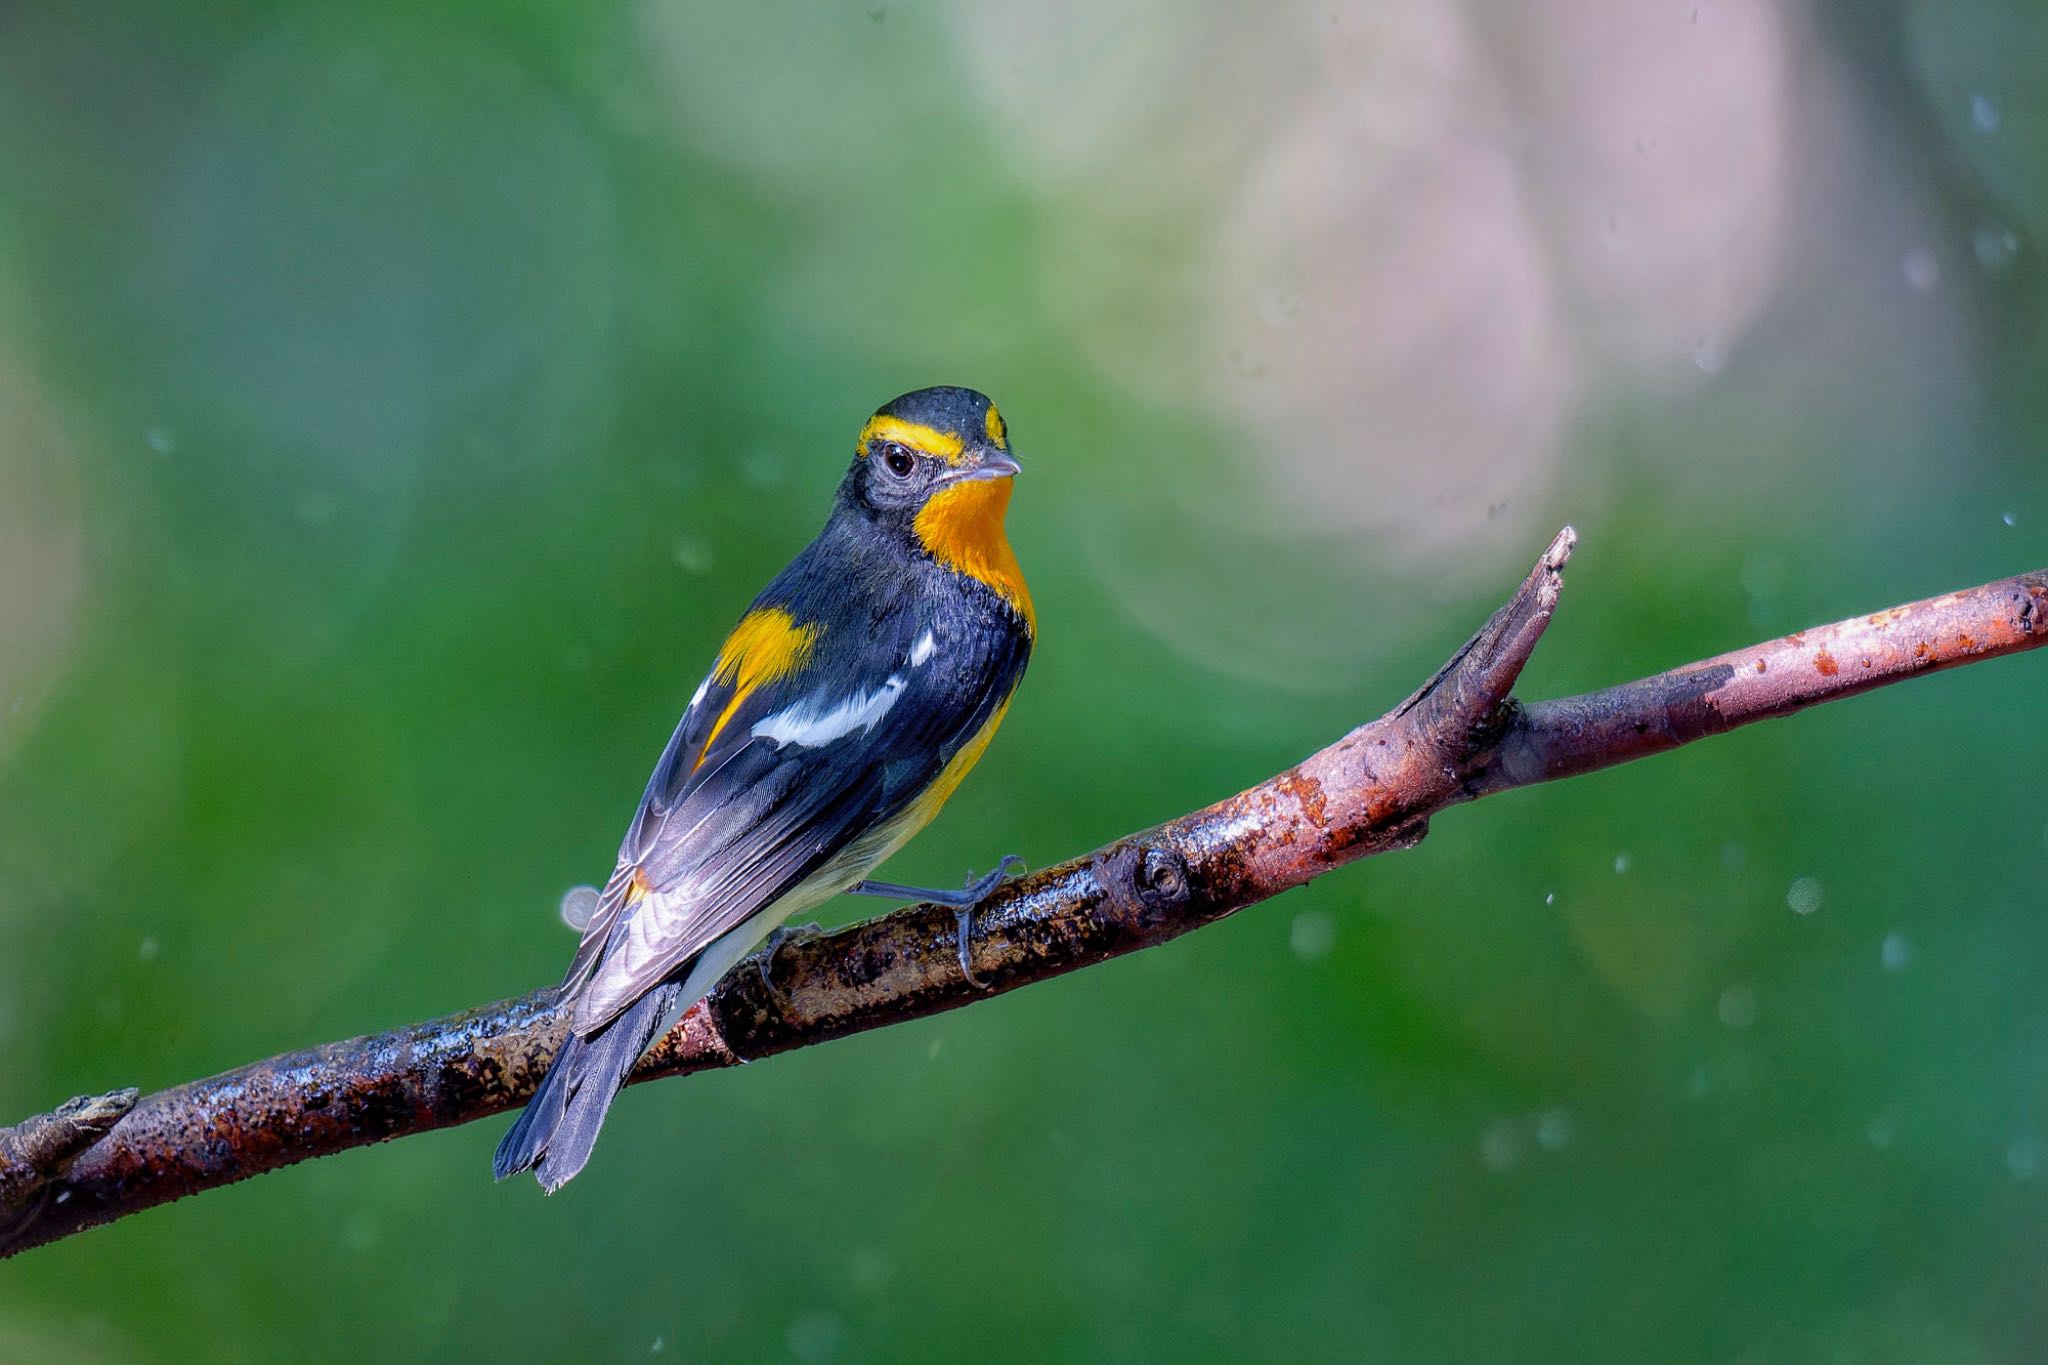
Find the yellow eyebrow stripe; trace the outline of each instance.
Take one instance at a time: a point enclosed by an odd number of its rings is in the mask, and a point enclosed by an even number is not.
[[[733,694],[710,729],[692,765],[692,771],[701,766],[722,730],[753,691],[800,669],[809,658],[819,633],[817,625],[798,625],[791,614],[782,608],[766,608],[746,614],[727,638],[712,673],[715,684],[734,686]]]
[[[985,415],[985,431],[988,438],[998,449],[1007,451],[1006,432],[1006,424],[995,406],[991,403]]]
[[[860,432],[858,454],[866,456],[871,441],[892,441],[941,459],[950,464],[960,464],[964,451],[964,443],[958,432],[946,432],[925,424],[911,422],[898,418],[879,415],[870,419]]]

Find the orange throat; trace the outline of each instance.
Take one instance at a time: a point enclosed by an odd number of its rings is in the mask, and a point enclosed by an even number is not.
[[[950,569],[984,583],[1004,598],[1020,615],[1035,636],[1035,614],[1020,567],[1004,532],[1004,516],[1012,493],[1010,478],[964,481],[945,488],[930,498],[914,520],[914,530],[925,549]]]

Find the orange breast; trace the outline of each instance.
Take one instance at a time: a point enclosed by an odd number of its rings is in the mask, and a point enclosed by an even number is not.
[[[914,527],[921,543],[941,564],[990,586],[1016,609],[1035,636],[1035,614],[1022,572],[1004,531],[1004,516],[1011,494],[1010,478],[963,481],[945,488],[930,498],[915,518]]]

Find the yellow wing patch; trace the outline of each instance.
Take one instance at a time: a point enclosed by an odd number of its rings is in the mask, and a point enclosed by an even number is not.
[[[747,613],[734,629],[721,650],[712,674],[715,684],[732,686],[734,692],[707,734],[692,766],[700,766],[724,727],[754,690],[796,671],[808,660],[820,631],[817,625],[798,625],[790,613],[782,608],[767,608]]]
[[[964,443],[958,432],[947,432],[925,424],[906,421],[895,417],[878,415],[869,420],[860,433],[858,454],[865,457],[872,441],[892,441],[940,459],[950,465],[958,465],[964,457]]]
[[[1017,610],[1035,636],[1035,612],[1018,562],[1004,532],[1004,515],[1011,495],[1012,481],[1006,478],[957,482],[936,492],[919,511],[912,525],[921,543],[940,563],[990,586]]]

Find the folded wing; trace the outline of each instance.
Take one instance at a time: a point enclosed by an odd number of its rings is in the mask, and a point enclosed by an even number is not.
[[[578,987],[577,1032],[588,1037],[710,944],[847,854],[881,857],[884,833],[903,820],[959,751],[985,736],[1022,674],[1029,642],[995,615],[931,622],[912,602],[853,639],[814,632],[799,651],[786,648],[793,620],[777,634],[761,631],[753,648],[769,647],[775,667],[762,666],[729,645],[681,721],[650,781],[565,985]]]

